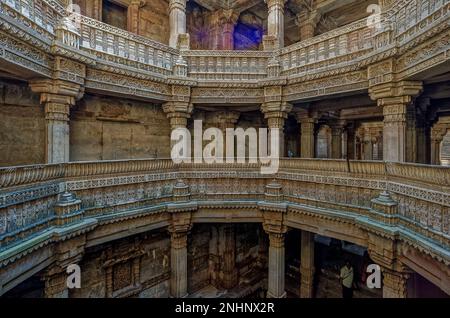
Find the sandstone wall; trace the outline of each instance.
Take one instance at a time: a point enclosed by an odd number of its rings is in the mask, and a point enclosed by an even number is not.
[[[0,82],[0,166],[24,165],[31,164],[44,163],[45,159],[45,128],[44,109],[39,103],[39,96],[31,92],[26,83],[6,80]]]
[[[140,9],[139,34],[165,44],[169,44],[170,28],[169,23],[168,6],[168,2],[164,0],[152,0],[147,2],[146,6]]]
[[[138,158],[170,157],[170,125],[160,105],[144,103],[123,99],[86,95],[78,104],[72,112],[70,125],[71,161],[102,160],[134,159]]]

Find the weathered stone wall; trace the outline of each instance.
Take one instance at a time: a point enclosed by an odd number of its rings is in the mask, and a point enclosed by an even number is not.
[[[139,34],[165,44],[169,44],[170,28],[169,24],[168,5],[168,1],[162,0],[153,0],[149,1],[148,0],[146,5],[140,9],[139,14],[140,21],[139,22]]]
[[[262,230],[259,226],[252,224],[244,224],[235,226],[236,236],[236,266],[239,270],[239,276],[241,277],[255,269],[258,264],[259,250],[260,248],[259,235]]]
[[[70,125],[71,161],[102,160],[110,160],[160,157],[170,157],[170,125],[160,105],[144,103],[122,99],[86,95],[78,104],[72,112]]]
[[[70,290],[70,297],[80,298],[125,297],[156,298],[169,297],[170,261],[170,240],[167,233],[155,231],[151,233],[117,241],[90,249],[86,253],[80,265],[82,277],[82,288]]]
[[[194,226],[188,241],[188,291],[190,293],[194,292],[210,284],[210,279],[208,263],[209,261],[209,247],[211,226],[205,225]]]
[[[26,83],[5,80],[0,82],[0,166],[9,166],[44,163],[45,159],[45,122],[44,109],[39,102],[39,95],[31,92]]]

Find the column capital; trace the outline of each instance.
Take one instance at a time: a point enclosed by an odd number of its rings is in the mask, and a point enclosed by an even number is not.
[[[172,129],[181,128],[186,128],[189,117],[190,118],[193,111],[193,106],[191,103],[183,102],[172,101],[163,104],[163,110],[166,114],[167,118],[169,119],[170,123]]]
[[[173,10],[178,9],[184,11],[186,10],[186,0],[169,0],[169,5],[168,10],[169,8],[169,13]],[[140,1],[138,0],[133,0],[136,1]]]
[[[284,7],[288,0],[264,0],[264,1],[267,5],[269,9],[275,6],[281,7],[285,8]]]
[[[30,81],[29,85],[32,91],[40,94],[40,99],[41,103],[55,103],[66,104],[71,106],[75,105],[76,100],[80,99],[83,95],[84,91],[81,85],[70,82],[59,80],[44,79],[38,80]]]
[[[287,119],[288,115],[292,110],[292,104],[285,102],[279,102],[273,101],[275,102],[267,102],[262,104],[261,109],[262,113],[264,114],[266,119],[273,118],[282,118]]]
[[[369,95],[372,100],[378,101],[379,106],[382,106],[395,103],[407,103],[411,102],[412,98],[417,97],[423,90],[423,86],[422,82],[416,81],[402,81],[398,82],[392,82],[376,85],[369,88]]]

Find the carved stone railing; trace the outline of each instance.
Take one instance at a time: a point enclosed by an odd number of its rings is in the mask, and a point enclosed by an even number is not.
[[[390,10],[386,12],[386,17],[389,22],[394,25],[393,30],[394,37],[400,47],[401,46],[427,31],[432,26],[442,21],[449,12],[450,8],[450,0],[402,0],[400,1],[394,1],[394,3]]]
[[[94,55],[103,62],[117,64],[137,69],[165,75],[170,75],[179,52],[165,45],[149,39],[87,17],[81,15],[81,28],[80,32],[81,36],[81,48],[86,51]]]
[[[197,80],[210,81],[249,81],[263,79],[267,76],[267,70],[268,60],[271,54],[270,52],[240,51],[188,51],[183,53],[188,62],[188,76]]]
[[[64,9],[61,4],[55,1],[43,0],[2,0],[0,3],[0,13],[9,17],[19,23],[34,30],[38,34],[46,38],[51,40],[53,37],[57,23],[64,14]]]
[[[265,185],[275,179],[281,184],[285,203],[320,209],[338,218],[343,214],[352,215],[384,229],[391,231],[402,229],[448,251],[450,244],[450,169],[445,167],[395,163],[307,159],[285,159],[280,162],[279,172],[275,175],[261,175],[259,165],[233,164],[190,164],[176,165],[170,160],[142,160],[99,162],[89,162],[4,168],[0,169],[0,251],[59,226],[55,205],[60,195],[67,190],[81,199],[84,219],[108,218],[113,220],[117,214],[121,217],[141,211],[158,210],[163,213],[167,204],[173,203],[173,187],[180,178],[190,187],[190,200],[197,202],[232,202],[238,200],[257,203],[264,199]],[[380,213],[371,212],[371,200],[387,190],[398,205],[398,213],[380,218]]]
[[[327,70],[352,64],[356,64],[369,55],[373,49],[373,43],[374,29],[367,26],[367,18],[331,31],[305,41],[303,41],[282,49],[279,57],[281,66],[281,74],[286,76],[303,75],[315,71]]]
[[[367,90],[372,83],[368,77],[368,67],[393,56],[398,57],[397,71],[399,81],[448,61],[447,49],[450,44],[448,37],[443,36],[449,30],[450,12],[450,0],[414,0],[386,1],[380,22],[381,28],[364,19],[276,51],[191,51],[183,44],[180,50],[171,48],[165,45],[87,17],[82,17],[72,14],[79,30],[63,27],[59,24],[67,13],[61,1],[41,0],[5,0],[0,3],[0,29],[9,34],[1,39],[0,49],[5,51],[0,58],[19,67],[18,73],[22,74],[22,69],[29,69],[35,77],[52,77],[53,69],[52,55],[60,55],[87,65],[86,88],[107,94],[120,88],[125,95],[134,94],[149,98],[163,102],[171,98],[169,85],[176,83],[186,85],[213,88],[234,85],[238,86],[247,85],[244,89],[280,85],[286,86],[282,93],[285,100],[293,103],[318,96]],[[247,93],[252,104],[259,101],[261,90],[255,89]],[[199,90],[193,92],[202,96],[192,96],[198,100],[211,100],[208,92]],[[422,48],[429,37],[433,37],[433,46]],[[423,55],[415,54],[414,49],[421,49]],[[416,64],[414,68],[409,67],[408,62]],[[242,92],[237,92],[236,101]]]

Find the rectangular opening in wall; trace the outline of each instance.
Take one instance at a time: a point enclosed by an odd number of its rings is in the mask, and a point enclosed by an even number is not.
[[[103,0],[102,11],[102,21],[110,25],[126,30],[127,28],[127,7],[121,5],[116,1],[107,0]]]

